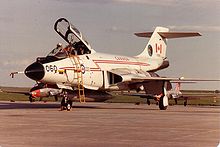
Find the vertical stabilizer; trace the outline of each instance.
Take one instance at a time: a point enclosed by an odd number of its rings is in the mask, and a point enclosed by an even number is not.
[[[159,33],[164,32],[169,32],[169,29],[164,27],[156,27],[155,31],[153,32],[138,33],[134,34],[140,37],[150,37],[150,39],[145,48],[143,52],[136,57],[139,57],[155,58],[158,57],[164,59],[166,56],[167,40],[164,36],[163,38]]]

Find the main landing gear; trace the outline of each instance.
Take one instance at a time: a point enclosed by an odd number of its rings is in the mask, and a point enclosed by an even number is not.
[[[167,91],[166,86],[167,88],[167,82],[165,81],[163,81],[162,93],[157,97],[157,101],[159,104],[159,109],[162,110],[166,110],[169,104],[168,101]]]
[[[72,103],[73,104],[72,98],[68,97],[67,93],[64,93],[61,103],[61,111],[65,110],[70,111],[72,107]]]
[[[166,110],[168,106],[168,97],[166,95],[162,95],[159,100],[159,109],[162,110]]]
[[[168,103],[168,97],[166,95],[162,94],[155,96],[154,99],[156,101],[156,105],[159,105],[159,109],[162,110],[166,110],[169,104]]]

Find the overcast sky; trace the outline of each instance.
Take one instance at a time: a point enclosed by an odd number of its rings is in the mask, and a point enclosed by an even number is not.
[[[33,86],[34,82],[23,75],[18,75],[14,80],[9,77],[10,72],[15,71],[22,71],[39,56],[45,56],[51,49],[55,47],[58,42],[63,42],[62,38],[53,30],[53,26],[56,20],[61,17],[65,17],[81,30],[93,48],[98,52],[111,53],[132,56],[139,54],[145,46],[148,40],[145,38],[138,38],[132,34],[136,32],[151,31],[157,26],[162,26],[169,27],[171,31],[199,31],[204,36],[195,38],[177,39],[168,40],[168,46],[167,55],[170,62],[170,67],[159,72],[160,76],[203,78],[220,79],[220,0],[214,0],[148,0],[9,0],[0,0],[0,8],[0,86]],[[220,89],[220,82],[213,83],[209,82],[184,86],[183,88],[187,89],[191,88],[196,89]]]

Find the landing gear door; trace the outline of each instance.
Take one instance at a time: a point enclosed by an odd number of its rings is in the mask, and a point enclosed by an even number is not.
[[[94,52],[89,44],[85,39],[80,31],[66,19],[65,18],[62,18],[58,19],[55,23],[54,28],[57,33],[67,42],[71,45],[73,46],[75,44],[79,42],[81,42],[86,46],[88,50],[90,50],[91,53]]]

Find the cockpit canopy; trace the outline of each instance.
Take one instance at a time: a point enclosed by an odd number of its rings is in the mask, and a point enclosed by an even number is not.
[[[89,43],[86,40],[80,31],[66,19],[64,18],[59,18],[55,23],[54,28],[57,33],[69,44],[65,47],[60,44],[60,43],[45,57],[41,57],[37,58],[37,61],[40,62],[44,63],[54,61],[63,59],[68,57],[69,56],[79,55],[90,54],[95,52],[91,47]]]
[[[74,48],[78,53],[78,49],[82,48],[84,53],[85,54],[89,54],[95,52],[91,47],[89,43],[86,40],[80,31],[66,19],[64,18],[59,18],[55,23],[54,28],[57,33],[69,44],[69,47]]]

